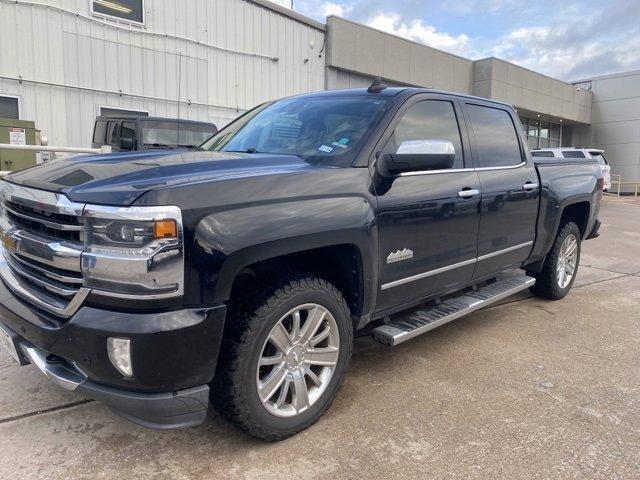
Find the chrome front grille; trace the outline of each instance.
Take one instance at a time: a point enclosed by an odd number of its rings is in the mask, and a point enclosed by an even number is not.
[[[84,228],[79,218],[66,215],[62,215],[37,209],[12,202],[6,201],[4,204],[5,212],[10,219],[12,224],[26,229],[35,232],[61,239],[80,242],[81,238],[81,233]]]
[[[2,182],[1,196],[2,212],[0,219],[0,234],[2,238],[0,265],[0,275],[5,284],[18,296],[39,308],[60,317],[71,317],[89,293],[89,289],[83,287],[83,279],[81,271],[81,258],[84,246],[83,204],[72,203],[63,195],[19,186]]]

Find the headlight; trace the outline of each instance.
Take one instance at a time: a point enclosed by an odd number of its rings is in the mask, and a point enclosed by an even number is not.
[[[181,210],[177,207],[139,207],[121,208],[87,205],[84,210],[86,230],[85,250],[82,256],[82,268],[86,286],[93,289],[98,294],[123,298],[146,299],[164,298],[182,295],[184,280],[184,254]]]
[[[113,220],[101,218],[87,220],[88,234],[87,238],[90,245],[118,246],[137,247],[143,247],[155,240],[171,238],[178,238],[177,224],[175,220],[137,221]]]

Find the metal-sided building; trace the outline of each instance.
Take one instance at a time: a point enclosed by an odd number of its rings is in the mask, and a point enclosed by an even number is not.
[[[391,84],[421,86],[481,96],[512,103],[517,109],[532,147],[596,146],[605,148],[614,173],[622,174],[624,181],[640,181],[640,109],[640,72],[603,77],[573,84],[564,82],[493,57],[472,61],[335,16],[328,17],[326,25],[264,0],[9,0],[0,1],[0,116],[34,121],[52,145],[82,147],[90,145],[94,118],[99,114],[127,112],[208,121],[222,126],[256,104],[267,100],[303,92],[368,85],[375,75]]]
[[[17,112],[21,119],[35,120],[36,124],[47,136],[51,145],[90,146],[94,119],[99,114],[116,110],[160,116],[188,118],[224,125],[244,111],[265,100],[324,88],[324,59],[318,56],[324,41],[324,25],[280,8],[266,1],[228,0],[37,0],[0,0],[0,93],[0,108]]]

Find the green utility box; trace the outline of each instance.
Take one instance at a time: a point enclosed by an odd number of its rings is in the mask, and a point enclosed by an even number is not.
[[[0,144],[27,145],[36,145],[36,135],[35,122],[11,119],[4,119],[0,118]],[[0,149],[0,170],[5,171],[15,171],[36,165],[36,152],[32,151],[25,151],[6,149]]]

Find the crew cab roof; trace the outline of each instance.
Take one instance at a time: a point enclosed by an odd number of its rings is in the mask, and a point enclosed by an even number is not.
[[[367,88],[363,88],[341,89],[315,92],[292,96],[287,98],[300,97],[329,97],[352,96],[356,96],[360,95],[365,96],[395,97],[401,96],[406,97],[421,93],[434,94],[440,94],[455,97],[479,101],[514,108],[510,104],[494,100],[471,95],[463,94],[456,92],[418,87],[388,87],[377,93],[372,93],[368,92]]]

